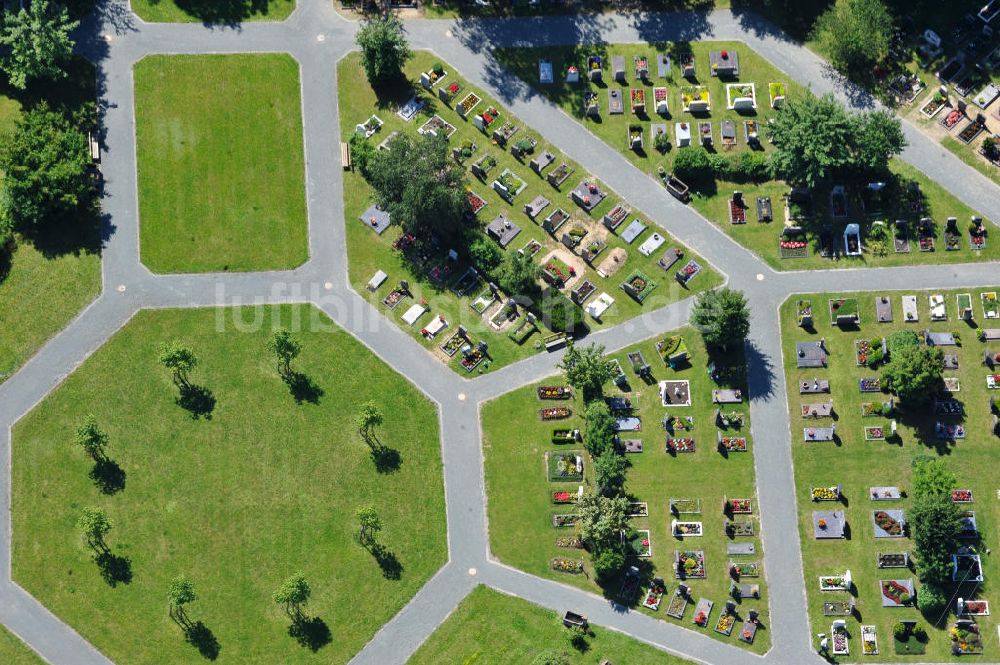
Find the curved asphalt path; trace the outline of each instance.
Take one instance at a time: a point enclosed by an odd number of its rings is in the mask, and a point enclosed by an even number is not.
[[[51,664],[107,664],[108,660],[10,579],[10,427],[141,308],[225,306],[256,303],[312,302],[439,403],[450,560],[353,660],[358,663],[403,663],[478,582],[554,609],[578,608],[599,623],[676,654],[715,665],[764,661],[777,664],[819,662],[811,647],[798,538],[781,537],[797,524],[787,405],[776,308],[792,292],[946,288],[983,283],[984,264],[777,273],[690,208],[679,204],[623,157],[498,66],[488,50],[496,46],[710,39],[743,40],[796,80],[820,92],[831,91],[858,108],[872,103],[830,74],[822,60],[755,15],[728,12],[448,21],[413,20],[406,24],[413,47],[430,49],[460,66],[468,80],[482,86],[655,221],[725,274],[732,286],[744,290],[752,302],[753,328],[748,344],[749,386],[764,551],[771,603],[769,628],[774,648],[763,657],[624,608],[595,595],[516,571],[492,559],[489,549],[479,416],[480,403],[553,373],[559,354],[532,357],[472,381],[458,376],[418,346],[347,284],[335,62],[353,48],[356,25],[336,14],[327,0],[303,0],[286,22],[222,26],[143,23],[119,0],[102,0],[97,15],[80,30],[79,50],[99,64],[106,190],[103,207],[108,216],[101,296],[0,387],[0,459],[7,460],[0,482],[0,620]],[[140,263],[136,177],[132,66],[149,53],[288,52],[299,62],[302,94],[310,259],[297,270],[240,274],[153,275]],[[988,215],[1000,198],[1000,189],[911,126],[904,125],[911,144],[902,156],[974,208]],[[687,322],[690,298],[591,336],[614,351]]]

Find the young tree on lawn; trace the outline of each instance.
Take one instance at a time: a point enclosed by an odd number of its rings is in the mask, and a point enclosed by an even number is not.
[[[359,524],[358,541],[362,546],[367,548],[376,544],[376,534],[381,530],[382,526],[380,517],[374,506],[369,505],[357,508],[356,515]]]
[[[3,194],[0,198],[1,217],[5,219],[5,225],[33,238],[46,228],[67,221],[78,224],[96,211],[95,189],[89,171],[91,164],[87,136],[65,114],[51,110],[44,101],[25,112],[16,123],[13,132],[0,141],[0,170],[8,175],[3,180]]]
[[[603,384],[611,378],[611,371],[609,363],[604,354],[605,349],[604,345],[592,344],[586,347],[578,347],[571,342],[558,367],[564,371],[567,382],[581,393],[586,403],[601,397],[603,393]]]
[[[268,346],[271,351],[276,355],[279,363],[279,371],[283,377],[288,378],[292,373],[290,363],[300,354],[302,346],[300,342],[291,336],[289,331],[282,328],[274,332]]]
[[[92,549],[104,551],[108,549],[105,542],[105,538],[112,528],[113,524],[103,509],[90,507],[85,507],[82,512],[78,520],[77,525],[87,543]]]
[[[831,95],[817,97],[808,95],[788,100],[768,128],[775,149],[771,152],[771,167],[774,175],[794,185],[804,185],[814,187],[848,164],[855,125],[844,106]]]
[[[197,356],[191,348],[176,341],[161,345],[159,353],[159,362],[172,373],[172,378],[175,384],[182,388],[190,387],[189,374],[198,364]]]
[[[602,400],[594,400],[587,404],[585,408],[586,432],[584,444],[589,454],[595,458],[612,449],[616,430],[616,420],[611,413],[607,403]]]
[[[594,459],[595,482],[601,493],[605,495],[612,496],[619,494],[625,482],[628,463],[624,456],[612,449],[604,452]]]
[[[369,82],[375,89],[401,77],[403,66],[413,56],[404,34],[402,23],[396,15],[387,11],[383,15],[366,18],[355,39],[362,52],[362,64]]]
[[[625,497],[606,497],[599,494],[588,493],[582,496],[577,501],[581,538],[593,548],[598,548],[611,545],[620,542],[621,532],[628,527],[627,508],[627,501]]]
[[[919,407],[928,403],[941,385],[943,374],[942,353],[939,349],[931,347],[906,347],[891,354],[889,361],[882,371],[882,381],[889,390],[895,392],[902,403],[908,407]]]
[[[383,423],[383,414],[379,406],[374,401],[369,400],[362,405],[356,417],[359,432],[364,440],[370,445],[377,440],[376,428]]]
[[[108,435],[98,427],[96,419],[94,415],[91,414],[86,416],[82,424],[77,427],[76,434],[76,441],[83,449],[95,462],[104,459],[105,455],[105,449],[109,439]]]
[[[167,595],[169,603],[168,615],[183,626],[187,626],[189,623],[186,613],[186,606],[191,603],[197,600],[198,597],[192,582],[182,575],[173,579],[169,584]]]
[[[835,4],[819,17],[814,25],[813,38],[818,42],[820,52],[827,56],[832,65],[844,74],[861,78],[864,82],[872,79],[874,68],[886,62],[895,28],[894,20],[883,0],[836,0]]]
[[[726,288],[702,292],[697,298],[690,320],[701,333],[706,344],[710,346],[717,346],[725,349],[731,344],[740,344],[744,342],[750,330],[749,311],[746,299],[742,292]]]
[[[532,298],[538,294],[540,289],[537,283],[540,270],[539,266],[527,255],[516,252],[512,252],[505,257],[498,270],[498,284],[505,293],[512,297],[521,296]],[[486,241],[491,245],[496,245],[491,241]]]
[[[273,600],[277,603],[284,606],[287,614],[296,622],[302,620],[302,606],[306,604],[311,595],[311,587],[302,572],[297,572],[285,580],[281,585],[272,595]]]
[[[78,21],[71,21],[65,7],[47,0],[32,0],[16,12],[10,11],[4,12],[0,37],[0,45],[11,50],[0,59],[0,67],[7,73],[12,86],[24,90],[29,80],[42,78],[57,79],[67,76],[61,65],[71,56],[74,45],[71,34],[79,25]]]
[[[378,151],[372,156],[369,182],[375,190],[379,206],[389,213],[394,223],[400,224],[403,230],[422,240],[435,236],[446,239],[460,238],[474,223],[468,218],[469,204],[466,191],[466,170],[450,158],[447,139],[444,135],[423,135],[415,138],[406,133],[400,133],[390,142],[387,150]]]

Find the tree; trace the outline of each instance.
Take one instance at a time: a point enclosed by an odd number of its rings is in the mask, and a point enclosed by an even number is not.
[[[89,170],[91,164],[87,136],[65,115],[52,109],[43,101],[23,114],[16,124],[13,133],[0,140],[0,171],[5,173],[0,207],[6,226],[29,236],[37,236],[44,228],[68,222],[78,224],[81,217],[94,214],[96,209],[95,189]]]
[[[594,400],[587,404],[585,408],[586,432],[584,444],[589,454],[595,458],[613,448],[616,431],[616,421],[607,404],[602,400]]]
[[[362,405],[356,417],[356,421],[360,434],[370,446],[377,439],[376,428],[383,423],[383,414],[379,406],[374,401],[369,400]]]
[[[429,134],[414,138],[406,133],[400,133],[390,142],[387,150],[378,151],[372,156],[369,181],[375,190],[378,205],[389,214],[394,222],[400,224],[404,231],[425,240],[433,236],[444,238],[459,238],[473,223],[467,215],[469,206],[466,190],[466,170],[449,157],[447,138],[442,135]]]
[[[105,543],[105,538],[112,528],[113,524],[103,509],[90,507],[85,507],[77,523],[77,525],[89,546],[96,550],[106,551],[107,547]]]
[[[604,354],[605,349],[604,345],[592,344],[584,348],[570,343],[566,352],[557,367],[564,371],[567,382],[581,393],[586,403],[601,397],[603,393],[603,386],[611,377],[611,369],[608,361]]]
[[[0,45],[9,48],[10,52],[0,59],[0,66],[8,75],[12,85],[22,90],[26,88],[28,80],[42,78],[53,79],[64,78],[66,74],[62,67],[63,62],[71,56],[74,45],[71,34],[79,25],[78,21],[70,20],[67,10],[57,3],[51,3],[47,0],[33,0],[17,12],[9,12],[5,14],[0,35]]]
[[[952,555],[958,547],[960,534],[963,528],[958,506],[952,502],[949,495],[941,494],[916,495],[907,514],[911,527],[917,563],[917,575],[924,584],[941,585],[950,583],[952,571]]]
[[[919,346],[919,338],[916,333],[910,330],[902,330],[890,334],[886,339],[887,349],[891,358],[894,353],[904,352],[908,348],[915,348]]]
[[[284,329],[280,329],[275,331],[269,343],[268,347],[277,357],[279,364],[279,370],[282,376],[287,378],[292,375],[290,363],[300,354],[302,346],[300,342],[292,337],[288,330]]]
[[[193,350],[177,341],[161,345],[159,353],[159,361],[163,366],[171,371],[174,383],[183,388],[190,387],[189,374],[198,365],[198,359]]]
[[[570,661],[566,655],[560,652],[553,650],[546,650],[536,655],[534,659],[531,661],[531,665],[571,665]]]
[[[912,472],[912,490],[914,497],[941,495],[950,496],[951,491],[957,486],[957,480],[955,476],[948,468],[944,461],[938,458],[923,455],[915,458],[911,464]]]
[[[469,244],[469,255],[472,262],[478,270],[488,275],[492,275],[504,262],[504,255],[495,242],[485,237],[479,236]],[[511,257],[524,255],[517,253],[511,253]],[[515,294],[520,293],[518,290]]]
[[[302,572],[297,572],[285,580],[281,585],[272,595],[273,600],[279,604],[284,605],[286,613],[296,621],[302,620],[302,607],[308,600],[311,594],[311,587]]]
[[[625,482],[628,463],[624,456],[613,450],[607,450],[594,459],[595,482],[601,492],[606,495],[613,495],[620,492]]]
[[[887,60],[895,27],[894,20],[883,0],[838,0],[826,12],[819,16],[814,26],[813,37],[818,43],[819,49],[836,69],[847,75],[870,80],[874,68]]]
[[[876,110],[855,115],[854,157],[853,164],[872,173],[885,173],[888,168],[888,160],[894,155],[900,154],[907,144],[899,117],[887,110]]]
[[[578,499],[577,504],[582,539],[595,549],[621,542],[621,532],[628,528],[627,507],[628,503],[625,497],[607,497],[597,494],[588,493]]]
[[[109,439],[108,435],[98,427],[96,419],[94,415],[91,414],[86,416],[83,423],[77,427],[76,434],[76,441],[94,461],[99,461],[105,458],[105,449]]]
[[[183,625],[187,625],[188,623],[185,607],[189,604],[197,600],[198,597],[192,582],[182,575],[173,579],[170,583],[168,587],[167,595],[169,603],[169,608],[168,612],[170,617],[175,619]]]
[[[537,280],[539,276],[539,266],[527,255],[516,252],[512,252],[506,256],[498,271],[498,284],[504,292],[511,296],[523,296],[532,298],[538,294],[540,289]]]
[[[595,574],[598,580],[606,581],[612,578],[619,573],[625,562],[625,556],[620,547],[616,546],[600,547],[593,553],[592,558]]]
[[[355,513],[359,523],[358,542],[365,547],[372,547],[376,542],[376,534],[381,530],[382,526],[380,517],[374,506],[370,505],[366,505],[358,508]]]
[[[923,583],[917,595],[917,608],[933,623],[937,623],[946,611],[950,598],[950,594],[946,593],[939,585]],[[915,629],[913,633],[915,637],[917,632]]]
[[[357,34],[356,41],[362,52],[362,66],[372,87],[379,87],[400,77],[405,63],[413,56],[404,34],[402,22],[392,12],[383,15],[366,19]]]
[[[573,333],[584,326],[584,314],[582,308],[561,293],[557,290],[551,289],[543,294],[540,304],[540,311],[542,319],[552,331],[557,332]]]
[[[694,189],[704,190],[714,184],[714,174],[711,161],[706,150],[679,150],[673,165],[673,174]]]
[[[887,389],[896,393],[902,403],[909,407],[919,407],[928,403],[937,392],[942,382],[943,370],[942,353],[939,349],[931,347],[904,347],[890,355],[890,359],[882,371],[882,380]]]
[[[771,167],[774,175],[794,185],[805,185],[812,187],[825,180],[835,171],[848,164],[855,126],[843,105],[831,95],[817,97],[807,95],[788,100],[769,126],[770,135],[775,147],[771,154]]]
[[[702,292],[697,298],[690,320],[700,331],[707,345],[727,348],[729,344],[743,343],[749,333],[750,325],[748,304],[742,292],[726,288]]]

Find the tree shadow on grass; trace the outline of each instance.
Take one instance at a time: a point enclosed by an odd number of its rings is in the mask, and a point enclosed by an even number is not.
[[[193,645],[204,658],[214,661],[218,658],[220,650],[220,644],[212,631],[202,621],[198,621],[184,628],[185,639],[189,644]]]
[[[206,420],[211,419],[216,403],[216,399],[211,390],[205,387],[192,384],[181,384],[179,388],[180,395],[175,402],[190,413],[193,419],[205,418]]]
[[[383,576],[387,579],[392,580],[399,580],[404,568],[395,553],[380,543],[376,543],[370,549],[370,551],[382,571]]]
[[[377,472],[385,474],[397,472],[401,465],[401,455],[398,450],[379,443],[371,446],[371,457]]]
[[[289,634],[302,646],[306,647],[315,652],[330,643],[332,639],[331,631],[326,623],[319,616],[310,618],[302,616],[293,621],[288,630]]]
[[[315,383],[309,376],[303,373],[294,371],[283,377],[290,393],[298,404],[305,402],[313,404],[318,404],[321,397],[325,394],[322,388]]]
[[[102,577],[109,586],[114,587],[120,584],[128,585],[131,581],[133,576],[131,562],[129,558],[114,554],[106,550],[100,552],[95,555],[94,560],[98,567]]]
[[[235,26],[256,15],[266,16],[269,12],[270,0],[173,0],[174,4],[185,13],[198,19],[207,24],[215,24]],[[169,0],[156,0],[156,2],[166,2]]]
[[[94,484],[106,495],[112,495],[124,490],[126,481],[126,473],[115,460],[105,459],[99,459],[95,463],[89,475]]]

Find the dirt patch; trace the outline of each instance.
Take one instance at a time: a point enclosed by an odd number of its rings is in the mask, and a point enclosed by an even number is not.
[[[603,260],[597,268],[598,274],[606,278],[610,278],[625,264],[627,257],[627,251],[622,248],[615,248],[610,251],[608,256]]]

